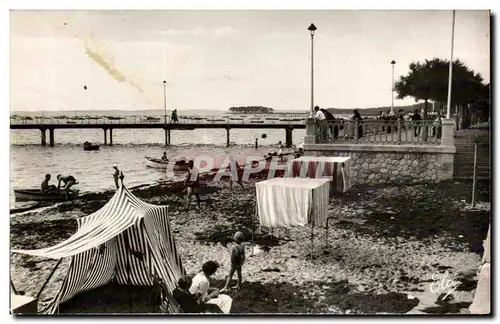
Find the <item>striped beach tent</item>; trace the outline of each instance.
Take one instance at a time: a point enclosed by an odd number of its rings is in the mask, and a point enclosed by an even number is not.
[[[116,284],[138,286],[152,286],[154,275],[163,280],[168,289],[172,292],[179,277],[186,274],[177,250],[168,217],[168,207],[149,204],[142,201],[136,197],[122,184],[106,205],[96,212],[88,216],[77,219],[78,229],[76,233],[66,240],[51,247],[35,250],[12,250],[15,252],[35,256],[57,259],[71,257],[70,267],[59,291],[46,307],[39,312],[46,314],[53,314],[58,312],[59,305],[67,301],[82,292],[94,289],[112,282]],[[169,295],[169,312],[179,312],[178,306]]]

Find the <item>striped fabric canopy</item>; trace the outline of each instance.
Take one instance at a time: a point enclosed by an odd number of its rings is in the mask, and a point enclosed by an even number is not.
[[[59,292],[41,313],[52,314],[56,312],[59,305],[81,292],[90,290],[104,285],[113,280],[119,284],[124,284],[142,286],[151,286],[153,282],[153,274],[159,275],[171,292],[175,287],[178,278],[185,274],[180,257],[177,252],[168,217],[168,207],[152,205],[141,201],[122,185],[108,203],[95,213],[77,220],[78,224],[78,231],[65,241],[51,247],[35,250],[12,250],[14,252],[37,256],[57,259],[67,257],[72,257],[70,268]],[[177,310],[174,302],[170,307],[170,311]]]

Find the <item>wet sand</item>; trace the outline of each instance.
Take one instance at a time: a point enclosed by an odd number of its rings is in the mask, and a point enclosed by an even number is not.
[[[324,227],[315,227],[314,256],[310,259],[310,227],[287,229],[274,229],[272,237],[264,230],[255,233],[255,253],[251,257],[251,246],[247,241],[247,260],[243,268],[243,286],[241,290],[227,292],[234,299],[232,313],[325,313],[332,314],[417,313],[421,314],[467,313],[477,281],[476,274],[482,252],[482,241],[486,236],[490,216],[489,203],[481,203],[472,211],[465,201],[470,199],[470,184],[447,182],[433,185],[389,186],[355,188],[346,196],[333,198],[330,203],[330,221],[327,247]],[[188,273],[194,275],[206,260],[216,260],[223,265],[213,277],[213,284],[222,287],[230,265],[228,252],[231,247],[231,236],[240,229],[250,241],[255,199],[255,187],[253,183],[245,183],[245,188],[234,185],[231,193],[227,182],[217,183],[219,191],[203,202],[201,210],[196,210],[194,200],[190,212],[183,211],[182,185],[161,185],[136,189],[134,193],[146,201],[155,204],[169,204],[170,218],[178,248]],[[11,218],[11,248],[35,249],[54,245],[76,232],[75,218],[88,215],[103,206],[111,193],[104,193],[73,202],[65,203],[17,214]],[[11,253],[11,277],[17,289],[31,296],[36,295],[56,261]],[[448,291],[430,292],[432,276],[446,271],[462,284],[446,300],[441,302],[440,294]],[[66,311],[73,312],[91,311],[80,306],[103,298],[105,292],[115,288],[110,286],[86,294],[66,307]],[[64,260],[42,295],[40,305],[44,304],[60,287],[70,260]],[[100,308],[101,311],[130,312],[128,298],[119,304]],[[478,201],[489,202],[489,187],[483,184],[479,189]],[[132,312],[143,312],[148,310],[134,307]],[[133,305],[145,303],[133,297]]]

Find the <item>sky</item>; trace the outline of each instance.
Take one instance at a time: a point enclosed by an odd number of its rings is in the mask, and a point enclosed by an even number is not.
[[[395,60],[394,70],[395,78],[408,73],[409,63],[437,57],[450,59],[452,11],[220,11],[10,11],[10,111],[75,110],[119,110],[164,109],[163,79],[167,81],[166,94],[167,110],[226,110],[233,106],[261,105],[279,110],[308,111],[311,103],[311,38],[307,27],[313,22],[317,28],[314,38],[314,104],[324,107],[349,108],[367,108],[391,105],[392,73],[391,61]],[[490,26],[489,11],[456,11],[454,57],[463,61],[469,68],[481,74],[486,83],[490,81]],[[412,98],[394,101],[396,106],[416,103]]]

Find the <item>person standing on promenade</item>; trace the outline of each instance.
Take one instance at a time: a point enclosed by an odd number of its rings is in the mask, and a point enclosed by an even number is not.
[[[118,169],[117,164],[113,164],[113,169],[115,170],[113,176],[116,187],[117,190],[119,187],[119,182],[118,182],[120,174],[120,170]]]
[[[172,111],[171,118],[171,122],[174,123],[179,123],[179,122],[177,114],[177,109],[175,109]]]
[[[356,121],[358,122],[358,126],[356,130],[358,134],[358,138],[362,138],[363,136],[362,118],[358,110],[356,109],[354,110],[353,111],[353,115],[352,120],[356,122]]]
[[[415,109],[414,113],[411,118],[412,121],[414,125],[414,137],[418,137],[420,133],[420,126],[421,116],[418,110],[419,109]]]
[[[326,118],[324,114],[320,109],[318,105],[314,108],[315,114],[315,118],[317,126],[318,124],[319,135],[319,139],[322,141],[326,140],[327,136]]]
[[[398,116],[397,118],[400,122],[401,130],[404,130],[405,129],[404,120],[405,122],[404,117],[404,111],[403,109],[399,109]]]
[[[258,148],[258,138],[256,138],[255,141],[255,150],[259,149]]]

